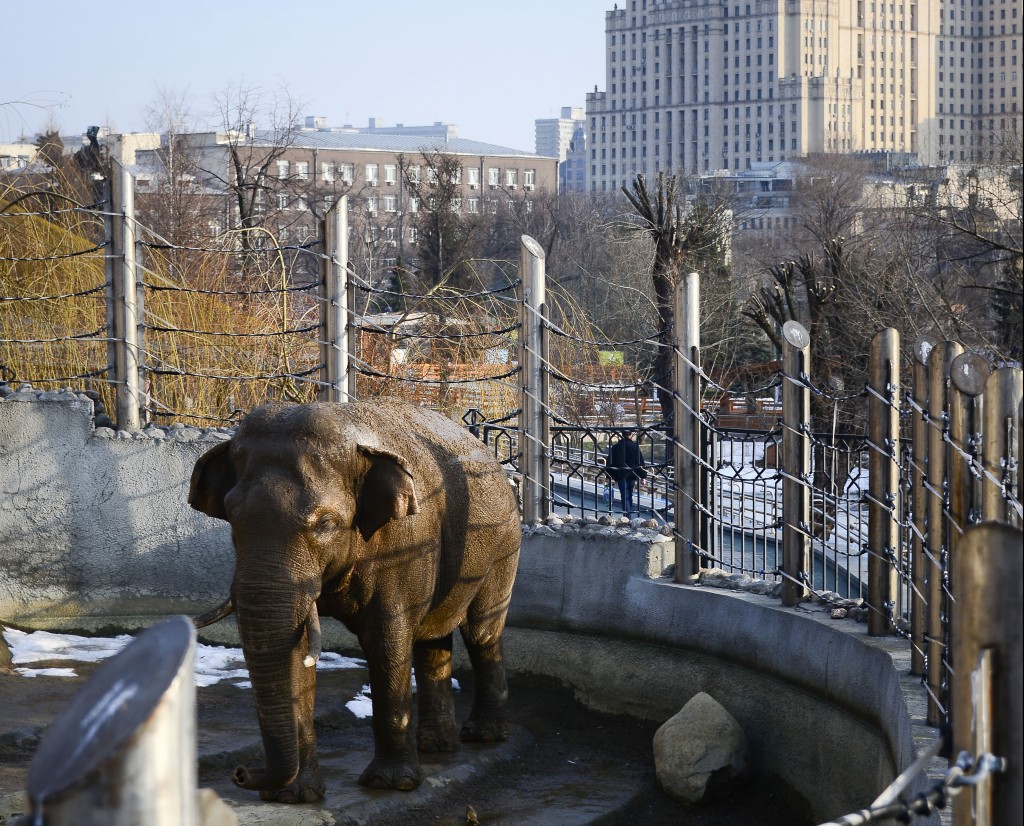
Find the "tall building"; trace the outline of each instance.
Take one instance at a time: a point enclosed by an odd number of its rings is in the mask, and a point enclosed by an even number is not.
[[[538,156],[558,157],[559,163],[559,191],[584,191],[586,183],[586,156],[585,152],[586,118],[584,107],[561,107],[560,118],[535,119],[535,151]]]
[[[704,174],[720,170],[744,170],[759,162],[773,163],[813,153],[914,152],[923,163],[969,160],[997,154],[1001,136],[1018,129],[1023,100],[1018,76],[1022,42],[1020,13],[1014,0],[918,0],[914,2],[872,2],[868,0],[768,0],[739,4],[721,0],[630,0],[606,13],[606,90],[587,93],[590,189],[614,191],[636,174],[663,171]]]

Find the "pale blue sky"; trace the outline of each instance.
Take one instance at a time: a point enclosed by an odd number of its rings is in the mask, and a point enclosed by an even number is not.
[[[108,125],[122,132],[147,130],[147,111],[164,91],[189,96],[193,115],[213,127],[211,95],[238,83],[272,94],[285,83],[292,97],[305,102],[303,115],[325,115],[330,125],[365,125],[372,116],[387,124],[457,123],[461,137],[533,151],[535,119],[558,116],[561,106],[584,105],[586,92],[604,86],[604,17],[613,0],[277,0],[177,0],[170,2],[103,0],[51,0],[41,4],[18,4],[20,21],[4,39],[4,69],[0,74],[0,143],[39,132],[52,119],[64,134],[84,132],[90,124]]]

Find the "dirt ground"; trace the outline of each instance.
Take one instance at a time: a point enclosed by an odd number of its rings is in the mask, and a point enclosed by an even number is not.
[[[677,826],[802,826],[813,822],[774,781],[756,778],[732,798],[697,807],[680,804],[661,792],[655,780],[652,746],[656,723],[592,712],[575,701],[571,690],[549,679],[511,674],[509,708],[512,735],[506,743],[480,746],[466,745],[455,754],[423,757],[425,781],[414,793],[363,790],[355,781],[373,752],[370,720],[355,717],[345,706],[367,680],[364,669],[318,674],[317,720],[319,749],[328,792],[322,804],[290,806],[260,802],[256,794],[235,789],[228,777],[237,763],[259,762],[260,748],[252,692],[223,683],[197,690],[199,786],[212,787],[235,811],[241,824],[387,824],[393,826],[466,823],[469,806],[481,824],[569,826],[573,824],[673,824]],[[41,735],[95,666],[80,665],[78,678],[0,676],[0,824],[26,809],[22,794],[29,766]],[[455,695],[460,720],[466,716],[472,696],[472,675],[460,674],[463,689]]]

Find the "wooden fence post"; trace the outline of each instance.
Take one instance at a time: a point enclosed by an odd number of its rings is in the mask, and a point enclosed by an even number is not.
[[[545,363],[547,357],[545,321],[546,313],[545,252],[536,240],[524,234],[521,238],[520,273],[522,295],[520,325],[521,407],[519,421],[519,440],[521,457],[523,520],[528,523],[545,517],[549,513],[551,498],[549,494],[550,477],[549,462],[549,412]]]
[[[914,353],[912,400],[913,409],[911,487],[911,508],[914,527],[911,538],[911,570],[912,586],[910,590],[911,640],[911,673],[915,675],[925,674],[926,587],[926,564],[925,547],[927,498],[924,484],[927,452],[927,420],[928,359],[937,342],[931,337],[923,337],[917,340]]]
[[[1022,372],[1020,368],[1004,367],[993,372],[986,381],[982,454],[982,462],[985,473],[982,483],[982,518],[987,521],[999,521],[1020,528],[1022,524],[1021,514],[1013,505],[1011,499],[1021,503],[1020,475],[1021,470],[1017,457],[1021,449],[1021,424],[1020,414],[1022,399]]]
[[[783,363],[782,498],[783,523],[782,528],[782,604],[791,607],[801,602],[808,595],[807,576],[810,566],[810,488],[812,484],[811,471],[809,430],[810,426],[810,390],[805,381],[809,366],[810,338],[805,328],[796,321],[787,321],[783,327]]]
[[[143,405],[141,382],[142,344],[142,313],[139,292],[136,246],[137,239],[134,202],[134,180],[129,172],[118,163],[114,163],[111,181],[111,211],[113,215],[111,260],[112,334],[114,340],[114,377],[117,429],[133,432],[141,429],[141,412]]]
[[[950,640],[955,668],[951,686],[952,758],[966,750],[976,762],[985,752],[1006,760],[1005,771],[994,773],[974,785],[963,787],[953,801],[953,826],[1009,826],[1019,824],[1024,805],[1024,773],[1021,755],[1024,744],[1021,686],[1024,675],[1021,653],[1021,629],[1024,622],[1022,583],[1024,576],[1021,549],[1024,536],[1020,530],[1004,524],[987,522],[966,529],[957,555],[952,561],[951,575],[955,605],[951,618]]]
[[[27,784],[32,822],[57,826],[194,826],[198,823],[194,660],[196,647],[194,626],[189,618],[178,615],[146,630],[114,657],[103,663],[50,726],[30,766]]]
[[[900,367],[899,356],[900,338],[897,330],[888,328],[876,333],[871,342],[868,396],[868,422],[871,445],[869,453],[869,488],[868,633],[872,636],[882,636],[891,633],[897,594],[900,544],[899,529],[899,399]]]
[[[321,351],[325,386],[321,393],[321,398],[335,402],[354,401],[355,397],[354,373],[351,369],[350,331],[355,327],[349,320],[350,306],[350,294],[348,274],[348,233],[347,196],[342,196],[329,210],[323,224],[323,232],[329,257],[323,268],[323,286],[322,317],[324,321],[324,333]]]
[[[702,515],[700,511],[702,438],[701,414],[699,274],[691,271],[678,283],[674,296],[674,314],[676,321],[674,333],[674,357],[673,452],[675,485],[674,496],[675,532],[675,582],[693,582],[699,571],[698,553],[693,549],[700,544]]]
[[[963,350],[958,343],[946,341],[933,349],[929,357],[929,383],[928,406],[929,429],[927,467],[927,489],[928,493],[926,554],[927,558],[927,592],[928,610],[926,655],[927,659],[928,712],[927,723],[932,726],[942,725],[946,718],[947,683],[944,660],[946,651],[944,578],[946,558],[945,520],[946,496],[946,447],[945,443],[948,387],[951,363]]]

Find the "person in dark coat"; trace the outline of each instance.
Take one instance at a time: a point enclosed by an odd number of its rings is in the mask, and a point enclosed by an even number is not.
[[[609,447],[607,457],[607,471],[610,477],[617,483],[622,500],[624,513],[628,517],[632,517],[633,494],[637,480],[646,478],[645,462],[639,447],[628,432],[624,430],[620,432],[620,438]]]

